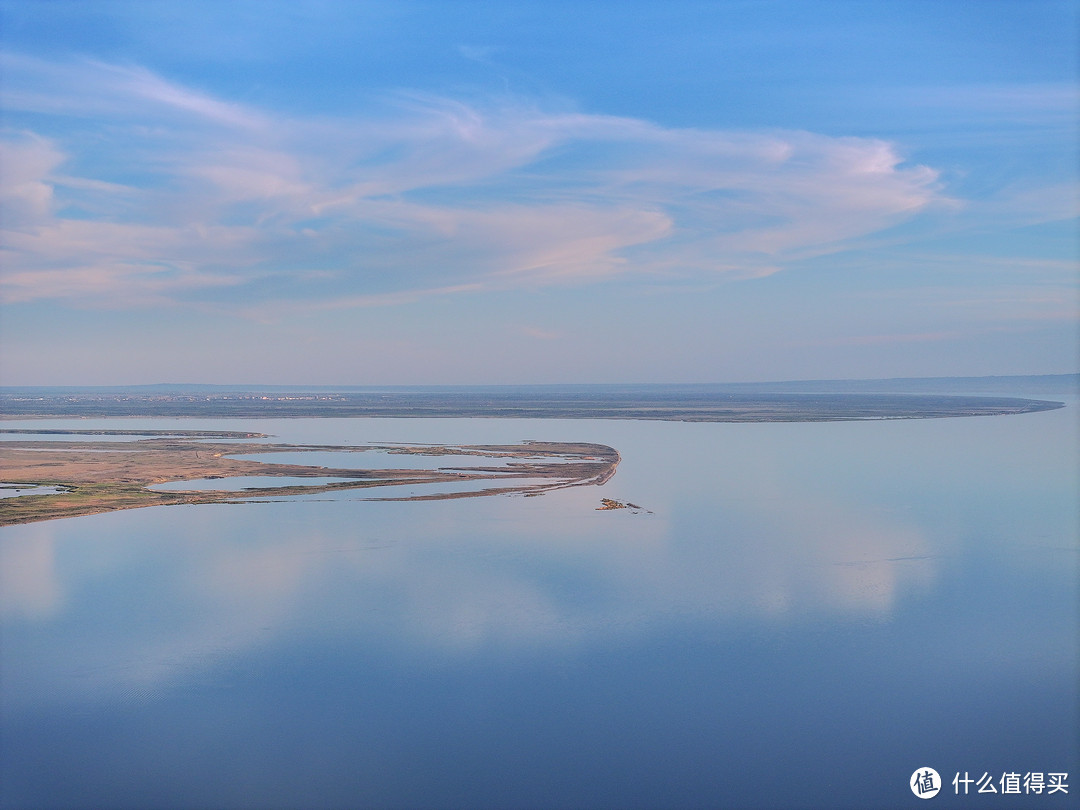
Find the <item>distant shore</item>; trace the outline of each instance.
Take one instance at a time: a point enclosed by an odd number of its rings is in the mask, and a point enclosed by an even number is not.
[[[742,393],[663,386],[637,389],[485,389],[354,391],[197,390],[160,392],[155,389],[93,390],[8,389],[0,391],[0,419],[144,417],[241,418],[298,418],[302,417],[619,419],[706,422],[805,422],[1005,415],[1043,411],[1063,407],[1063,401],[981,395],[892,393]]]

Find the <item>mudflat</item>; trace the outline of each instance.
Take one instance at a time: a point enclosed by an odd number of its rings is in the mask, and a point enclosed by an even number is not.
[[[87,440],[17,440],[0,443],[0,480],[9,484],[55,487],[61,491],[50,494],[32,494],[0,499],[0,526],[148,506],[205,503],[242,503],[255,497],[261,499],[400,485],[487,481],[492,485],[464,492],[420,494],[393,500],[446,499],[508,493],[535,494],[561,487],[604,484],[614,473],[620,458],[616,450],[600,444],[531,442],[518,445],[421,446],[360,446],[304,445],[226,441],[237,438],[269,438],[262,435],[210,431],[180,436],[151,431],[90,431]],[[244,459],[243,454],[324,451],[352,453],[379,450],[390,460],[394,455],[475,456],[476,465],[456,463],[453,468],[415,469],[394,468],[358,469],[296,464],[280,464]],[[247,490],[208,489],[184,491],[151,490],[150,485],[195,479],[226,479],[238,476],[339,479],[334,482],[261,487]],[[93,435],[141,435],[147,438],[124,441],[92,440]]]

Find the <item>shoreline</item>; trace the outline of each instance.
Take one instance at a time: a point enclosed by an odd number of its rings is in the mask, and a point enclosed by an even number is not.
[[[1064,401],[998,395],[890,393],[756,393],[684,392],[544,393],[426,392],[344,393],[307,398],[269,392],[227,392],[202,395],[85,392],[70,394],[17,394],[0,390],[0,420],[23,420],[97,418],[395,418],[492,418],[617,419],[698,422],[810,422],[1009,415],[1064,408]]]

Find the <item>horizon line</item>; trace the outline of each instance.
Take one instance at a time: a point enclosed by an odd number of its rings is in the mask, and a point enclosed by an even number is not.
[[[228,383],[172,382],[97,384],[34,384],[0,385],[0,391],[34,389],[92,390],[119,389],[123,390],[163,388],[181,389],[186,388],[259,391],[274,389],[309,390],[404,389],[485,389],[663,387],[754,386],[860,383],[942,382],[947,381],[978,382],[1047,379],[1064,380],[1073,376],[1080,383],[1080,371],[1060,373],[1024,374],[909,376],[900,376],[873,378],[817,378],[745,381],[677,382],[611,382],[485,383]]]

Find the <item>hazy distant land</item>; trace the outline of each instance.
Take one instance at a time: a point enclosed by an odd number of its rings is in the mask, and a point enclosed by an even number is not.
[[[214,418],[329,417],[454,417],[645,419],[654,420],[722,422],[811,421],[912,418],[1016,414],[1062,407],[1062,402],[1028,397],[1076,393],[1079,375],[1048,375],[1036,377],[938,378],[859,381],[806,381],[782,383],[675,385],[361,387],[217,386],[158,385],[123,388],[0,388],[0,415],[7,418],[64,417],[191,417]]]

